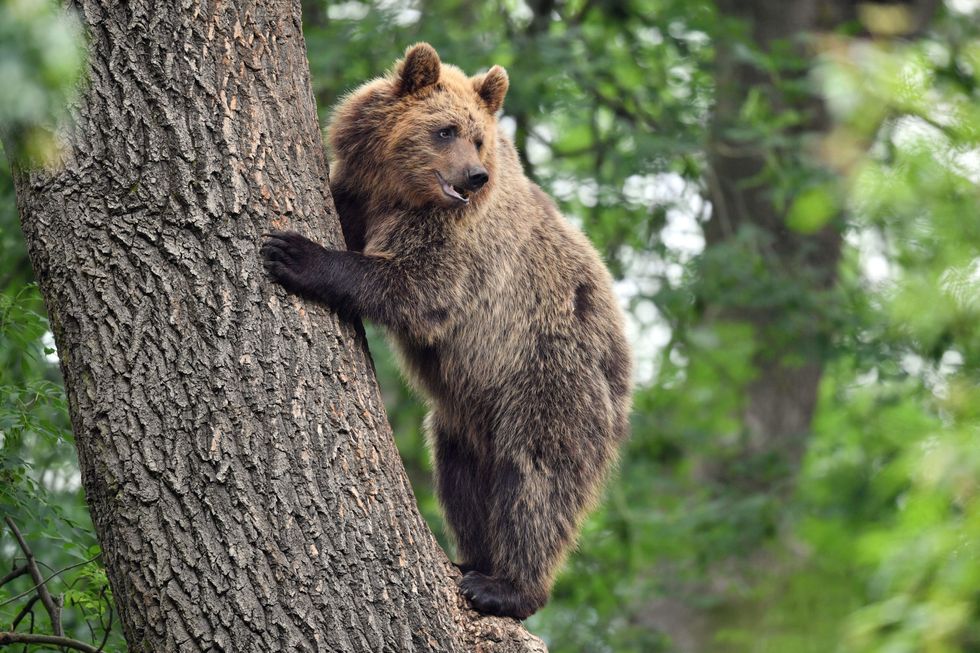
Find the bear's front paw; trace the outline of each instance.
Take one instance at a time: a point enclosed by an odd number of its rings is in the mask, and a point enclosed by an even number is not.
[[[511,617],[521,620],[525,619],[535,612],[543,605],[544,601],[533,597],[529,593],[521,592],[512,584],[505,580],[470,570],[458,583],[461,591],[478,611],[488,614]]]
[[[285,287],[288,291],[313,298],[318,298],[318,281],[324,274],[324,263],[330,252],[315,242],[296,232],[281,232],[277,231],[263,234],[266,239],[260,251],[264,261],[264,265],[275,281]]]

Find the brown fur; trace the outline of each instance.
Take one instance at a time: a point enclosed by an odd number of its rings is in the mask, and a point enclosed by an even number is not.
[[[432,47],[421,43],[409,49],[390,74],[360,87],[337,106],[330,130],[333,158],[331,186],[351,252],[330,252],[297,234],[272,234],[263,249],[271,273],[288,288],[385,326],[399,352],[408,376],[430,402],[426,428],[434,456],[437,491],[458,546],[463,591],[481,611],[524,618],[545,604],[556,572],[575,538],[583,515],[594,505],[603,480],[629,427],[631,360],[610,276],[589,241],[563,219],[550,199],[524,176],[514,146],[498,131],[495,117],[507,88],[507,75],[499,66],[473,78],[440,61]],[[463,202],[444,193],[436,174],[462,189],[469,171],[485,169],[490,179]],[[439,136],[447,126],[455,129],[454,139]]]

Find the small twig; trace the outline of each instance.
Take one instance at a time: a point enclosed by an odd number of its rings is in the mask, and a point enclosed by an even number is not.
[[[44,578],[40,585],[45,584],[53,578],[65,572],[75,568],[80,567],[95,561],[102,555],[100,553],[93,557],[75,564],[67,566]],[[1,603],[0,604],[0,608],[19,599],[35,591],[38,587],[37,585],[33,587]]]
[[[94,629],[91,622],[88,618],[87,613],[83,606],[78,606],[79,610],[82,614],[83,619],[88,629],[90,634],[90,638],[94,641],[96,637]],[[99,616],[99,620],[100,626],[102,625],[101,616]]]
[[[69,648],[87,653],[101,653],[101,649],[97,649],[91,645],[85,642],[67,637],[13,632],[4,632],[0,631],[0,647],[9,644],[25,643],[26,644],[47,644]]]
[[[717,209],[718,220],[722,227],[724,235],[731,236],[734,232],[734,228],[727,204],[724,194],[724,190],[713,166],[710,162],[705,167],[704,172],[708,187],[709,198]]]
[[[30,623],[28,631],[29,633],[33,634],[35,629],[35,622],[36,620],[35,613],[33,610],[29,612],[30,619]],[[28,648],[29,650],[31,644],[25,643],[22,650],[22,653],[28,653]]]
[[[108,586],[104,586],[100,595],[101,598],[105,599],[108,609],[108,622],[104,629],[104,635],[102,641],[98,647],[98,651],[103,651],[109,637],[113,623],[114,610],[112,602],[105,598],[105,594]],[[100,626],[102,622],[100,615]]]
[[[42,567],[43,567],[49,571],[53,572],[55,569],[41,560],[36,560],[37,564]]]
[[[0,579],[0,587],[11,581],[17,578],[22,575],[29,573],[29,569],[26,564],[13,570]]]
[[[27,564],[30,573],[36,585],[36,590],[42,603],[49,614],[54,634],[59,637],[64,635],[61,620],[61,607],[56,603],[45,585],[47,581],[43,578],[37,565],[32,551],[11,518],[7,516],[5,521],[17,540],[27,559]]]
[[[11,625],[11,630],[16,630],[21,620],[30,613],[33,606],[39,599],[39,597],[36,593],[24,606],[14,619]]]

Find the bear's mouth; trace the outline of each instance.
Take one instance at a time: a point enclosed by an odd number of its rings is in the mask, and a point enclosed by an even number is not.
[[[440,184],[442,192],[447,196],[451,198],[459,201],[465,204],[469,202],[467,191],[448,183],[437,170],[435,173]]]

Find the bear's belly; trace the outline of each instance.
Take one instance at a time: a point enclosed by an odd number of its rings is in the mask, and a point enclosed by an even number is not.
[[[529,338],[526,332],[512,324],[494,324],[492,320],[475,320],[468,323],[455,323],[435,344],[417,343],[400,334],[392,334],[391,340],[400,356],[404,370],[414,386],[436,404],[456,412],[467,404],[488,404],[510,382],[526,356],[526,348]]]

